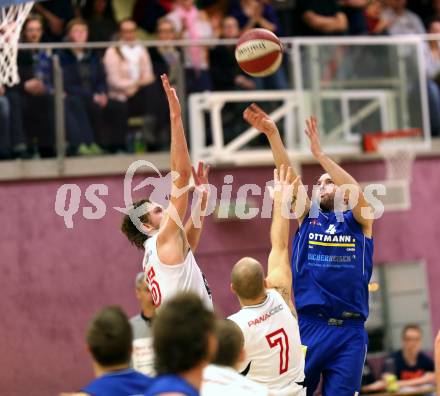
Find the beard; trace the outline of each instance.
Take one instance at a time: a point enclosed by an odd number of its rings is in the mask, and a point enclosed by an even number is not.
[[[322,210],[327,212],[335,210],[334,209],[334,195],[332,194],[330,195],[326,195],[321,198],[320,203],[320,207]]]

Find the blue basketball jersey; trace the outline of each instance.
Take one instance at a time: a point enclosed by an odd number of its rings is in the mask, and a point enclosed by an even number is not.
[[[181,393],[187,396],[199,396],[199,391],[181,377],[177,375],[162,375],[154,379],[153,383],[145,394],[145,396],[153,396],[158,395],[162,393],[166,393],[170,392]]]
[[[366,320],[368,316],[368,284],[371,277],[373,258],[373,239],[364,236],[361,225],[354,218],[351,210],[338,214],[338,219],[335,212],[323,212],[319,209],[315,218],[308,216],[304,219],[293,240],[292,267],[295,302],[298,313],[324,316],[329,318],[356,319]]]
[[[104,374],[97,378],[85,387],[80,390],[93,396],[138,396],[144,394],[152,383],[153,379],[132,369],[127,369]]]

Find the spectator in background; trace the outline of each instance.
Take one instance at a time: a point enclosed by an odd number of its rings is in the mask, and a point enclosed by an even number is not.
[[[89,29],[89,41],[93,42],[110,41],[112,40],[114,35],[117,30],[117,25],[114,18],[112,5],[110,0],[88,0],[86,3],[82,11],[83,18],[87,20]]]
[[[422,345],[422,330],[418,325],[408,324],[403,328],[401,337],[402,343],[402,349],[396,352],[391,355],[394,365],[394,372],[400,382],[400,386],[408,386],[419,385],[433,382],[434,378],[434,367],[432,359],[421,351]]]
[[[411,11],[407,10],[406,6],[407,0],[388,0],[388,7],[383,11],[382,16],[388,23],[388,32],[392,35],[415,34],[422,34],[426,33],[424,26],[420,17]]]
[[[213,7],[208,15],[210,24],[212,29],[212,34],[213,38],[220,38],[221,34],[222,34],[222,24],[223,20],[225,17],[225,13],[221,12],[223,11],[217,7]]]
[[[127,103],[128,117],[150,115],[156,120],[155,130],[155,135],[156,145],[160,148],[168,147],[169,127],[169,118],[166,99],[163,94],[163,91],[156,81],[150,57],[146,49],[141,45],[136,43],[136,38],[137,25],[133,20],[128,19],[120,22],[119,27],[119,39],[125,43],[120,46],[108,48],[104,57],[104,61],[107,77],[107,82],[109,89],[109,97],[120,102]]]
[[[109,97],[121,101],[127,102],[130,115],[138,115],[150,112],[148,108],[150,104],[147,98],[154,94],[152,90],[154,86],[155,78],[149,54],[143,46],[136,43],[136,34],[137,26],[135,22],[131,20],[122,20],[119,25],[119,40],[125,43],[115,47],[111,47],[106,50],[103,61],[106,70],[109,93]]]
[[[27,148],[23,125],[23,119],[20,94],[16,89],[8,89],[0,84],[0,159],[21,158],[27,158]]]
[[[370,0],[340,0],[339,4],[341,7],[342,12],[344,12],[347,18],[348,22],[348,35],[364,35],[368,33],[368,28],[365,13],[365,9]]]
[[[180,293],[171,299],[158,311],[153,324],[153,344],[155,355],[155,368],[159,376],[148,390],[145,396],[152,396],[171,393],[180,395],[197,396],[202,384],[203,369],[212,361],[217,351],[217,340],[215,334],[215,318],[213,312],[206,307],[198,296],[192,293]]]
[[[173,0],[136,0],[133,10],[133,20],[143,29],[149,33],[153,34],[156,30],[158,20],[167,14],[172,11],[174,3]]]
[[[213,37],[213,32],[207,14],[203,11],[199,11],[194,4],[194,0],[177,0],[175,9],[170,13],[165,16],[172,21],[176,29],[178,38],[195,40]],[[202,92],[207,90],[211,90],[212,86],[208,60],[208,50],[206,46],[189,46],[184,48],[185,77],[187,94],[195,92]]]
[[[89,395],[94,396],[140,395],[146,392],[153,380],[143,374],[129,368],[132,345],[133,334],[127,317],[121,308],[114,306],[108,306],[99,311],[93,318],[88,326],[86,338],[87,344],[87,348],[91,355],[96,379],[81,389],[81,393],[63,393],[59,396]]]
[[[18,55],[18,65],[21,82],[19,86],[23,108],[24,126],[29,142],[32,146],[33,155],[40,153],[44,156],[53,155],[55,142],[54,109],[54,95],[51,54],[44,50],[32,50],[30,51],[20,51]],[[76,154],[85,155],[90,153],[87,146],[93,142],[93,131],[87,121],[87,115],[81,105],[74,98],[64,97],[65,110],[66,138],[68,142],[68,154]],[[36,44],[41,41],[43,30],[41,18],[35,15],[28,18],[25,23],[22,32],[23,42]]]
[[[371,0],[365,9],[365,13],[367,25],[368,33],[372,35],[376,35],[387,34],[387,30],[389,25],[389,21],[383,18],[382,14],[384,10],[384,0]]]
[[[264,28],[278,35],[280,34],[280,24],[275,9],[268,3],[262,0],[241,0],[237,6],[232,9],[230,15],[237,19],[240,28],[243,32],[255,28]]]
[[[17,63],[20,80],[20,84],[16,87],[21,93],[24,122],[24,129],[27,135],[28,143],[32,147],[34,154],[38,153],[45,157],[54,155],[55,130],[54,121],[54,108],[52,74],[52,62],[50,54],[45,50],[24,50],[18,52]],[[36,15],[31,15],[25,22],[22,31],[22,42],[36,44],[41,42],[43,34],[43,24],[40,16]]]
[[[244,338],[242,333],[237,324],[230,320],[225,319],[223,320],[218,320],[216,326],[216,332],[218,343],[218,348],[216,357],[212,363],[203,371],[203,382],[200,394],[203,396],[237,395],[242,396],[268,396],[269,391],[264,385],[257,383],[242,375],[238,371],[240,364],[244,359]]]
[[[130,322],[133,332],[133,343],[132,360],[134,369],[152,377],[155,373],[154,370],[154,360],[152,330],[152,320],[155,314],[155,308],[151,294],[145,282],[145,274],[141,272],[137,274],[135,281],[135,289],[136,297],[139,301],[141,310],[140,314],[130,318]]]
[[[418,325],[412,324],[407,324],[402,331],[402,349],[390,355],[386,360],[382,370],[384,377],[388,374],[394,374],[398,380],[397,384],[399,388],[410,386],[414,386],[434,383],[435,380],[433,360],[421,351],[422,343],[422,330]],[[363,388],[364,391],[373,391],[386,389],[388,383],[383,379]]]
[[[61,41],[63,37],[65,28],[67,24],[75,15],[71,0],[51,0],[35,4],[34,11],[40,14],[44,19],[46,29],[44,33],[44,41],[50,42],[53,41]]]
[[[342,34],[346,32],[348,28],[348,23],[346,15],[342,12],[341,8],[338,4],[337,0],[298,0],[297,9],[297,13],[300,18],[299,24],[300,30],[299,34],[306,36],[312,36],[335,35]]]
[[[165,44],[157,47],[149,47],[148,49],[152,62],[155,76],[158,80],[162,74],[167,74],[171,83],[175,84],[177,80],[180,66],[181,54],[177,48],[171,45],[163,43]],[[158,40],[163,41],[175,40],[177,37],[176,31],[172,21],[162,16],[157,22],[156,35]]]
[[[429,108],[431,128],[431,132],[433,136],[440,136],[440,85],[439,87],[440,79],[440,45],[438,40],[431,40],[426,43],[425,50],[425,62],[427,75],[428,93]],[[440,18],[434,18],[429,22],[428,29],[428,33],[433,34],[440,34]]]
[[[106,77],[104,68],[98,55],[92,50],[77,47],[60,51],[59,55],[64,74],[64,87],[67,96],[74,99],[82,105],[88,117],[88,121],[92,127],[97,141],[106,149],[111,152],[117,152],[124,149],[127,130],[127,110],[126,103],[109,99],[107,95]],[[84,20],[77,18],[68,23],[67,30],[67,39],[72,42],[80,44],[87,42],[88,34],[88,27]],[[95,143],[91,143],[88,148],[91,153],[98,154],[102,152],[101,148]]]
[[[229,46],[217,46],[210,50],[210,68],[213,81],[214,90],[225,91],[240,89],[255,89],[256,85],[254,80],[246,75],[240,68],[235,58],[235,45],[231,45]],[[228,39],[237,39],[240,35],[240,31],[238,22],[236,18],[232,16],[227,16],[222,22],[222,29],[221,38]]]

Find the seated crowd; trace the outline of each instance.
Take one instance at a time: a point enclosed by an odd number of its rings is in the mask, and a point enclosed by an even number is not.
[[[307,0],[270,2],[261,0],[201,1],[195,4],[194,0],[131,1],[113,0],[51,0],[36,4],[22,31],[22,42],[31,43],[66,41],[80,44],[88,42],[121,40],[123,44],[103,50],[93,50],[86,48],[62,49],[51,52],[44,50],[20,50],[18,61],[20,84],[11,88],[0,86],[0,159],[55,156],[54,92],[52,58],[55,53],[59,56],[64,78],[64,105],[67,155],[87,155],[133,151],[133,136],[129,127],[133,118],[141,119],[140,125],[148,125],[149,134],[144,132],[141,139],[147,139],[147,151],[163,150],[168,147],[169,125],[165,98],[158,82],[161,73],[167,73],[173,82],[184,79],[186,94],[212,90],[271,89],[287,89],[289,85],[285,65],[274,74],[265,78],[252,78],[242,73],[235,62],[234,47],[186,47],[182,50],[165,43],[169,39],[238,38],[243,31],[257,27],[268,29],[280,36],[364,35],[438,33],[440,29],[440,1],[382,0]],[[434,40],[426,48],[428,95],[433,135],[440,135],[440,91],[438,83],[440,72],[440,46]],[[146,48],[136,43],[139,38],[164,41],[164,46]]]

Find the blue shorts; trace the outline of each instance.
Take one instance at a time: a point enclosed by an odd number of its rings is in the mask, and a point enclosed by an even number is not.
[[[362,372],[368,346],[368,336],[365,330],[363,321],[346,320],[342,321],[303,315],[299,315],[300,334],[302,344],[307,347],[305,362],[305,385],[307,389],[307,396],[312,396],[319,383],[322,373],[323,381],[322,396],[353,396],[360,392]]]

